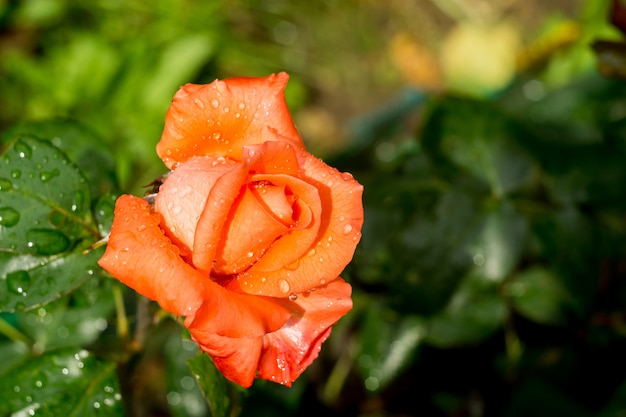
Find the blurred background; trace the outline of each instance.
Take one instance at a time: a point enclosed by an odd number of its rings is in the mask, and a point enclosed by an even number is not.
[[[243,75],[260,76],[285,70],[291,76],[286,95],[298,128],[311,151],[339,169],[352,172],[365,187],[365,223],[362,242],[344,277],[354,285],[354,310],[335,327],[317,362],[289,389],[258,380],[248,392],[233,390],[233,412],[246,416],[503,416],[626,416],[626,314],[626,83],[625,8],[616,0],[357,0],[308,2],[235,0],[192,1],[188,0],[4,0],[0,2],[0,127],[6,136],[23,129],[54,134],[72,119],[97,138],[103,152],[113,154],[116,185],[94,191],[142,194],[148,184],[166,170],[154,152],[172,96],[181,85]],[[127,389],[137,415],[210,415],[191,382],[177,370],[178,385],[167,382],[173,358],[184,353],[168,346],[180,339],[180,328],[165,320],[153,329],[145,356]]]

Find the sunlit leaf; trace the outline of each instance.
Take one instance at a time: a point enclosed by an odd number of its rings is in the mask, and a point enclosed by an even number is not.
[[[519,273],[506,283],[505,292],[509,297],[513,306],[516,311],[526,317],[539,323],[551,325],[562,323],[565,319],[567,310],[570,303],[570,298],[562,284],[552,270],[537,266]]]
[[[60,149],[80,170],[88,182],[92,198],[112,191],[116,188],[115,165],[111,148],[106,145],[103,140],[83,125],[75,121],[63,119],[52,119],[46,120],[30,121],[19,123],[4,131],[0,135],[0,143],[8,144],[22,136],[32,136],[47,141],[52,145]]]
[[[475,243],[471,246],[473,261],[476,266],[476,271],[487,279],[498,283],[510,273],[519,261],[526,243],[528,232],[528,223],[520,214],[511,203],[503,202],[488,212],[484,227]]]
[[[124,416],[120,391],[117,380],[115,364],[98,358],[88,351],[79,349],[66,349],[45,354],[32,359],[11,371],[11,378],[0,378],[0,415],[35,415],[48,417],[65,416]]]

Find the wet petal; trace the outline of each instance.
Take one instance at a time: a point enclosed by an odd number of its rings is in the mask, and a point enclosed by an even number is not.
[[[207,85],[186,84],[177,92],[166,115],[165,127],[160,141],[157,146],[157,153],[169,169],[177,162],[183,162],[193,156],[206,155],[219,155],[241,160],[243,147],[247,145],[266,142],[267,138],[265,131],[270,128],[296,148],[303,149],[303,144],[292,120],[284,98],[284,91],[288,78],[288,74],[281,73],[263,78],[249,78],[245,77],[217,80]]]
[[[188,253],[194,247],[195,235],[197,224],[207,202],[208,197],[222,177],[237,176],[243,179],[245,172],[243,165],[223,157],[207,156],[205,157],[194,157],[182,164],[170,174],[160,188],[155,201],[155,210],[163,216],[164,221],[163,225],[169,236]],[[226,219],[215,220],[216,223],[222,222]],[[236,191],[241,183],[235,187]]]
[[[254,185],[250,184],[241,194],[238,200],[232,208],[229,214],[229,219],[225,226],[226,231],[222,235],[221,242],[218,248],[212,270],[217,274],[228,275],[240,272],[254,263],[276,239],[289,230],[288,226],[283,223],[271,209],[264,204],[264,200],[260,197],[263,193],[257,190]],[[265,186],[262,191],[278,187]],[[280,202],[278,208],[284,210],[284,203]]]
[[[317,358],[322,344],[330,334],[332,325],[343,316],[352,308],[351,293],[351,286],[339,278],[313,292],[299,294],[295,303],[299,305],[305,313],[301,316],[294,315],[283,327],[276,331],[265,335],[259,366],[259,377],[290,386],[307,367]]]
[[[152,213],[147,202],[140,198],[124,194],[117,200],[111,233],[105,253],[99,261],[100,266],[122,282],[148,298],[157,301],[163,309],[178,316],[192,316],[202,303],[207,279],[183,261],[179,255],[179,250],[163,233],[159,226],[160,215]]]
[[[341,173],[306,152],[300,152],[299,157],[302,171],[301,178],[317,190],[319,194],[321,214],[314,213],[314,223],[318,229],[307,229],[293,232],[276,241],[264,256],[253,266],[228,284],[230,289],[251,293],[280,297],[294,292],[299,293],[328,283],[339,275],[352,258],[356,246],[360,239],[363,220],[362,193],[363,189],[349,173]],[[299,254],[297,260],[285,262],[294,253]],[[303,193],[299,191],[294,193],[299,196]]]

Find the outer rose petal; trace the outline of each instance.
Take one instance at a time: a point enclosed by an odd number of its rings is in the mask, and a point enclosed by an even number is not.
[[[299,295],[296,302],[305,312],[301,318],[293,317],[278,331],[265,335],[263,349],[259,363],[259,377],[290,386],[309,365],[317,358],[322,344],[329,337],[333,325],[352,308],[351,286],[340,278],[334,280],[325,286],[317,288],[315,292],[308,292]]]
[[[288,293],[301,293],[328,283],[337,277],[351,260],[355,249],[360,239],[363,220],[362,193],[363,188],[349,173],[341,173],[305,151],[301,151],[298,157],[302,171],[300,178],[305,182],[314,186],[319,194],[322,209],[320,218],[314,220],[319,229],[308,241],[313,243],[304,251],[298,250],[297,253],[305,253],[294,263],[286,263],[284,258],[294,252],[294,246],[305,240],[294,232],[277,240],[259,261],[228,284],[229,289],[248,293],[281,297]]]
[[[322,344],[330,334],[331,326],[351,309],[351,286],[341,279],[336,279],[329,284],[319,288],[315,291],[302,294],[293,302],[285,300],[277,301],[294,310],[293,316],[283,326],[276,330],[257,337],[243,338],[226,337],[214,334],[212,329],[205,327],[211,325],[211,320],[197,318],[193,320],[187,319],[185,323],[194,339],[198,342],[202,350],[211,355],[215,364],[227,378],[245,387],[249,388],[258,370],[258,377],[290,386],[295,379],[309,366],[318,355]]]
[[[124,194],[117,200],[111,233],[105,253],[99,261],[99,265],[122,282],[150,299],[158,301],[162,308],[178,316],[193,316],[202,303],[206,278],[182,261],[178,250],[163,233],[159,226],[160,216],[151,212],[148,204],[144,199]]]
[[[272,129],[296,148],[303,149],[303,144],[290,116],[283,93],[288,79],[286,72],[264,78],[252,78],[242,77],[216,81],[207,85],[186,84],[176,94],[166,116],[164,132],[157,146],[157,153],[169,169],[177,162],[183,162],[193,156],[208,155],[219,155],[241,160],[243,147],[251,144],[262,143],[266,140],[263,131],[268,128]]]

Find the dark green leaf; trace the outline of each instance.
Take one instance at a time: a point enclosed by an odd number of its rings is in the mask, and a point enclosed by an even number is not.
[[[229,383],[214,365],[210,357],[204,353],[200,353],[187,361],[209,405],[212,417],[229,417],[233,406],[231,402]]]
[[[111,291],[112,281],[103,277],[102,270],[96,270],[95,276],[91,276],[84,284],[67,296],[38,308],[16,314],[18,328],[32,339],[35,345],[34,349],[38,351],[47,351],[72,346],[85,346],[94,342],[109,325],[108,320],[114,309]]]
[[[482,276],[470,273],[463,280],[446,307],[441,313],[433,317],[430,321],[428,329],[427,341],[434,345],[442,347],[449,347],[479,343],[498,329],[505,321],[507,314],[506,304],[498,292],[497,286],[494,282],[486,280]]]
[[[358,357],[358,361],[365,387],[369,391],[378,391],[383,389],[400,375],[412,362],[415,358],[419,347],[426,334],[425,321],[417,316],[410,316],[398,317],[388,310],[375,307],[369,309],[362,326],[361,339],[361,349]]]
[[[47,303],[68,293],[77,287],[98,270],[97,262],[105,249],[99,248],[83,254],[83,249],[80,248],[73,252],[65,253],[63,255],[41,256],[24,255],[14,256],[5,252],[0,252],[0,311],[27,310]]]
[[[451,163],[458,168],[489,184],[493,194],[499,196],[517,190],[529,182],[533,168],[533,161],[520,145],[519,140],[518,126],[493,107],[483,102],[448,97],[442,100],[434,109],[424,129],[424,149],[437,159]]]
[[[206,416],[208,412],[208,404],[198,386],[198,381],[193,375],[186,361],[198,353],[198,346],[194,341],[181,337],[181,326],[176,325],[166,343],[165,347],[166,375],[166,381],[168,390],[167,399],[168,405],[174,417],[199,417]]]
[[[10,378],[0,378],[0,415],[35,415],[48,417],[69,416],[124,416],[116,374],[116,368],[114,363],[101,360],[86,350],[76,349],[66,349],[45,354],[35,358],[12,370]]]

